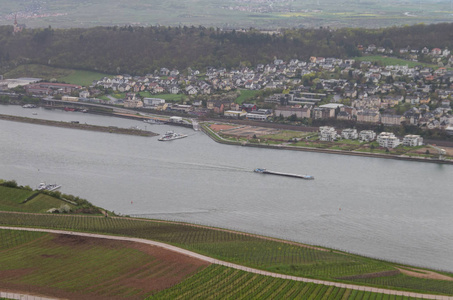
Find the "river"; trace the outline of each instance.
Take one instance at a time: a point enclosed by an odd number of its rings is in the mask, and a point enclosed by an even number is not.
[[[61,184],[63,193],[77,195],[97,205],[121,214],[168,220],[175,220],[233,229],[338,249],[377,258],[453,272],[453,166],[449,165],[294,151],[253,148],[218,144],[202,133],[186,128],[147,124],[138,121],[79,113],[1,105],[0,113],[62,121],[77,121],[89,124],[124,127],[136,126],[162,134],[169,130],[189,134],[188,138],[167,142],[159,142],[156,137],[139,137],[28,124],[0,120],[0,179],[15,179],[20,184],[35,187],[42,181]],[[306,180],[253,173],[253,169],[258,167],[284,172],[313,175],[315,180]]]

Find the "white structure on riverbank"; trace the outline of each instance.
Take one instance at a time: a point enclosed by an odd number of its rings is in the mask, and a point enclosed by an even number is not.
[[[423,138],[418,135],[406,135],[403,140],[402,143],[404,146],[414,147],[423,145]]]
[[[343,139],[349,139],[353,140],[358,139],[358,134],[356,129],[351,129],[350,128],[342,130],[341,135]]]
[[[376,139],[376,133],[374,131],[368,130],[361,130],[359,134],[359,140],[362,142],[370,142]]]
[[[334,127],[325,126],[321,126],[320,128],[319,126],[319,137],[321,141],[333,141],[337,140],[340,136],[336,131]]]
[[[387,148],[394,148],[400,145],[401,141],[392,133],[386,132],[381,132],[377,137],[377,141],[379,144],[379,146]]]

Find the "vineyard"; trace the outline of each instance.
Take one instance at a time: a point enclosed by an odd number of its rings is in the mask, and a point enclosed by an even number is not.
[[[286,299],[307,299],[320,300],[333,299],[378,300],[401,300],[418,299],[416,298],[397,296],[393,296],[329,286],[307,283],[298,282],[284,279],[278,279],[227,268],[222,266],[212,265],[181,283],[171,288],[158,293],[149,298],[149,300],[160,299]]]
[[[152,294],[175,285],[194,273],[207,266],[207,263],[155,247],[138,244],[75,236],[20,231],[0,230],[0,289],[23,290],[33,290],[53,297],[79,299],[93,298],[100,299],[143,299]]]
[[[453,281],[418,278],[406,275],[399,272],[396,264],[331,250],[306,246],[306,245],[263,238],[246,234],[185,224],[126,218],[119,218],[70,215],[44,215],[0,212],[0,225],[9,225],[29,227],[36,227],[91,232],[149,239],[174,245],[215,258],[255,268],[284,274],[373,286],[408,290],[426,293],[435,293],[453,295]],[[366,295],[361,296],[352,291],[345,299],[368,299]],[[245,285],[243,291],[239,288],[234,292],[247,292]],[[231,270],[236,274],[231,276],[246,276]],[[290,283],[301,288],[302,283]],[[264,276],[262,280],[272,280]],[[188,287],[183,284],[184,289],[192,289]],[[333,288],[336,294],[341,292]],[[306,283],[303,289],[309,287]],[[258,293],[256,298],[262,297]],[[239,284],[243,279],[238,279]],[[202,284],[200,288],[207,286]]]
[[[8,230],[0,230],[0,288],[10,288],[26,290],[37,290],[53,297],[111,299],[266,299],[413,299],[417,298],[387,295],[350,289],[269,277],[216,265],[209,266],[196,260],[151,246],[141,246],[136,243],[129,243],[77,236]]]

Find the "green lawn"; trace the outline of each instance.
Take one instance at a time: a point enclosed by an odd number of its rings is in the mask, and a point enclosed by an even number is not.
[[[236,98],[235,102],[239,104],[242,104],[255,96],[259,91],[253,90],[239,90],[240,92],[240,96],[237,98]]]
[[[152,94],[148,92],[139,92],[140,96],[144,97],[153,98],[158,98],[163,99],[170,102],[182,102],[182,101],[186,96],[182,94]]]
[[[367,56],[357,57],[353,58],[357,61],[367,61],[376,62],[383,66],[394,65],[402,65],[400,66],[408,65],[408,67],[414,67],[418,65],[422,65],[424,66],[436,68],[437,66],[433,64],[424,63],[420,62],[416,62],[402,59],[393,57],[382,56],[378,55],[373,55],[371,56]]]
[[[37,78],[41,78],[46,81],[53,79],[71,84],[75,84],[85,86],[91,85],[92,81],[96,79],[100,79],[106,76],[111,76],[103,73],[89,71],[68,69],[49,67],[49,66],[33,64],[24,64],[26,65],[21,65],[14,69],[4,74],[5,79],[6,78],[33,77]]]
[[[106,74],[97,72],[80,70],[72,70],[70,74],[66,76],[58,77],[57,80],[65,82],[70,84],[74,84],[83,86],[87,87],[91,85],[94,79],[95,80],[99,80],[104,77],[111,77],[111,75]]]

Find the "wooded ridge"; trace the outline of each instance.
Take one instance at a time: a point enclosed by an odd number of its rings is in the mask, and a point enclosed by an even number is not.
[[[425,47],[453,48],[453,22],[429,25],[420,24],[412,26],[371,29],[348,28],[336,29],[325,28],[313,29],[286,29],[277,34],[262,33],[254,29],[243,31],[224,31],[215,28],[193,27],[104,27],[61,29],[46,28],[34,29],[26,29],[14,35],[12,26],[0,26],[0,74],[21,64],[32,63],[42,64],[56,67],[92,70],[113,74],[144,75],[162,67],[185,68],[189,67],[199,69],[207,66],[233,68],[240,66],[255,66],[261,63],[265,64],[277,57],[286,61],[294,58],[307,60],[310,56],[343,58],[361,55],[356,46],[372,44],[394,50],[409,46],[418,49]]]

